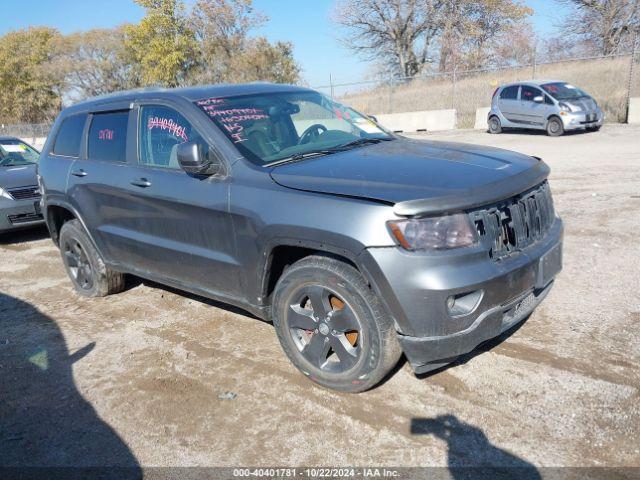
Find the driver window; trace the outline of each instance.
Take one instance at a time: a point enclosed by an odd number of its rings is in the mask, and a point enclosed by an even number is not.
[[[543,94],[539,89],[529,86],[522,86],[521,93],[521,100],[533,102],[533,99],[538,96],[542,96]]]
[[[180,168],[177,158],[177,145],[189,141],[202,142],[202,138],[198,133],[184,117],[173,109],[165,106],[142,106],[140,110],[139,131],[139,164],[174,169]]]

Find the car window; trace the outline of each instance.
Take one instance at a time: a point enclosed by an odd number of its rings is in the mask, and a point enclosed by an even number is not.
[[[204,142],[202,138],[185,117],[170,107],[155,105],[150,106],[142,106],[140,110],[139,131],[139,153],[138,160],[140,164],[151,166],[180,169],[177,157],[177,145],[189,141],[194,141],[200,143]]]
[[[554,103],[550,96],[546,95],[544,96],[545,100],[545,104],[550,105],[554,105]]]
[[[88,159],[97,160],[112,162],[126,162],[126,142],[129,112],[127,111],[120,111],[116,112],[93,114],[88,136]]]
[[[537,88],[525,85],[523,85],[521,91],[521,100],[533,102],[533,99],[537,96],[543,96],[543,92]]]
[[[34,164],[38,162],[39,158],[39,153],[34,149],[25,143],[17,139],[5,139],[0,141],[0,166],[14,166]]]
[[[576,99],[589,96],[585,92],[578,88],[570,84],[562,82],[554,82],[541,85],[541,86],[547,93],[553,97],[558,100],[567,100]]]
[[[88,114],[80,114],[71,116],[70,116],[63,120],[56,137],[53,148],[52,153],[56,155],[74,157],[78,157],[84,128]]]
[[[500,94],[500,98],[503,99],[515,100],[517,99],[519,86],[515,85],[516,86],[511,86],[504,88]]]
[[[265,165],[303,155],[314,154],[322,155],[331,149],[342,148],[358,148],[363,145],[396,138],[370,119],[350,108],[340,104],[317,92],[307,91],[294,91],[290,92],[274,92],[217,98],[213,97],[196,101],[195,104],[204,111],[211,120],[247,159],[259,165]]]

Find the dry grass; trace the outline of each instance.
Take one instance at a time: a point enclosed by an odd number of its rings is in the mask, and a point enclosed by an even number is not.
[[[453,108],[457,110],[458,128],[473,128],[476,108],[489,107],[491,97],[496,87],[500,84],[531,79],[534,73],[532,67],[477,74],[458,75],[454,86],[452,76],[415,80],[405,84],[392,86],[380,86],[355,93],[345,93],[340,100],[360,111],[370,114]],[[626,94],[630,57],[573,61],[536,66],[535,79],[558,79],[573,83],[593,95],[605,113],[606,122],[624,122],[626,118]],[[632,96],[640,95],[640,66],[636,63],[636,71],[632,84]]]

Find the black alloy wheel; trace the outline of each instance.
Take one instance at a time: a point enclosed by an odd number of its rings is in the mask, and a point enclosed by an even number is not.
[[[362,334],[362,328],[358,319],[352,308],[334,292],[327,288],[319,285],[303,286],[294,295],[287,311],[285,321],[293,342],[305,359],[314,366],[326,372],[342,373],[352,368],[359,360],[362,350],[358,341]]]

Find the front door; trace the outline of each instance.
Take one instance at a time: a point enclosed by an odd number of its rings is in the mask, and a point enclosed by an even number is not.
[[[542,126],[545,124],[547,115],[548,105],[545,101],[546,97],[544,93],[539,89],[533,86],[523,85],[520,92],[520,99],[516,114],[516,117],[520,123],[531,126]],[[542,97],[543,101],[538,103],[533,100],[537,97]]]
[[[128,241],[129,258],[135,268],[161,280],[166,279],[186,286],[204,290],[223,296],[237,296],[240,290],[239,267],[236,254],[235,238],[228,206],[229,181],[227,177],[189,175],[179,167],[176,152],[178,144],[188,141],[201,142],[206,149],[206,143],[187,117],[171,106],[159,104],[141,104],[137,111],[137,161],[127,172],[126,184],[130,229],[134,233]]]

